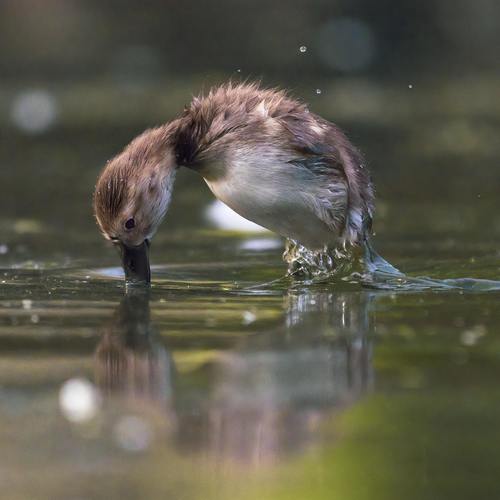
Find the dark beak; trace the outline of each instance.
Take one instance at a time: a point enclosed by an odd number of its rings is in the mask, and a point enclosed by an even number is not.
[[[149,284],[151,281],[151,275],[149,261],[149,241],[146,240],[138,246],[131,247],[119,242],[120,249],[125,276],[127,283],[140,283]]]

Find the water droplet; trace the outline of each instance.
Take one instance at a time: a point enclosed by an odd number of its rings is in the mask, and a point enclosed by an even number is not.
[[[31,322],[35,324],[38,324],[40,319],[38,314],[33,314],[31,317]]]
[[[241,73],[242,70],[239,68],[235,71],[238,73]]]
[[[307,51],[307,47],[305,45],[301,45],[303,46],[300,46],[299,50],[301,53],[305,53]]]
[[[316,94],[320,95],[322,92],[322,90],[318,88],[317,88],[315,92],[316,92]]]
[[[411,84],[409,84],[408,87],[409,89],[413,89],[413,85]]]
[[[8,253],[8,246],[5,244],[0,244],[0,255],[4,255]]]

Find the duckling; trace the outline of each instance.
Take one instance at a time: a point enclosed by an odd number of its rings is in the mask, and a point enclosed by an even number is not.
[[[307,105],[291,97],[284,90],[263,88],[257,83],[229,83],[211,89],[208,94],[194,98],[179,117],[168,123],[146,131],[137,137],[120,153],[108,162],[97,180],[94,197],[95,218],[104,236],[120,248],[127,281],[150,282],[149,245],[170,204],[176,173],[180,167],[188,167],[201,175],[215,196],[242,216],[313,251],[336,247],[362,247],[368,240],[374,208],[374,192],[372,182],[361,154],[339,127],[309,110]]]

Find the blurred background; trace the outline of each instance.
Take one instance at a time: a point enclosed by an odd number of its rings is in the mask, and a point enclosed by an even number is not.
[[[31,259],[54,260],[60,264],[65,258],[91,256],[104,247],[91,216],[91,198],[95,179],[102,165],[143,129],[170,120],[198,92],[226,79],[260,78],[265,85],[280,85],[309,103],[312,109],[341,125],[366,156],[376,183],[379,201],[376,228],[381,245],[390,253],[401,254],[401,240],[422,253],[429,241],[446,240],[446,245],[465,246],[470,237],[490,241],[500,234],[497,199],[500,176],[499,164],[500,80],[498,60],[500,4],[495,0],[429,0],[414,2],[354,0],[185,2],[152,0],[147,2],[80,0],[3,0],[0,5],[0,183],[3,192],[0,219],[2,257],[10,263]],[[187,171],[179,178],[170,215],[156,243],[157,251],[205,225],[212,228],[204,213],[212,198],[201,179]]]
[[[265,283],[283,276],[282,240],[223,210],[198,175],[185,169],[177,177],[172,206],[152,245],[153,285],[150,295],[126,294],[116,253],[99,234],[92,215],[92,194],[99,169],[140,131],[172,119],[199,91],[229,79],[253,79],[286,88],[321,115],[339,124],[364,153],[377,186],[376,246],[382,255],[411,276],[500,278],[500,141],[499,0],[253,0],[147,0],[0,0],[0,448],[1,497],[11,500],[157,499],[287,499],[398,500],[495,498],[498,490],[500,400],[498,396],[500,338],[498,292],[481,292],[481,282],[464,282],[476,290],[374,289],[344,280],[313,287],[294,282]]]

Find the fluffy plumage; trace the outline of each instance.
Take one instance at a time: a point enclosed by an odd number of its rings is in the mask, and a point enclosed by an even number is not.
[[[105,235],[134,245],[153,234],[168,206],[175,168],[181,166],[192,168],[202,175],[215,195],[242,215],[282,235],[293,239],[312,249],[318,249],[330,245],[360,243],[369,229],[374,205],[373,188],[361,155],[337,126],[309,111],[306,105],[289,97],[283,90],[263,89],[257,84],[227,84],[211,89],[207,95],[194,98],[179,118],[161,127],[147,131],[130,143],[123,152],[108,163],[97,182],[94,205],[97,219]],[[129,216],[139,221],[131,234],[122,226]]]

